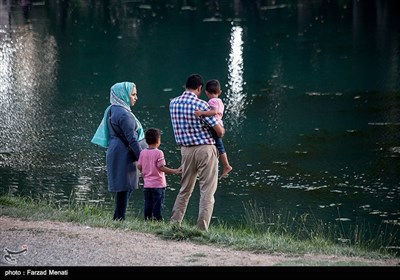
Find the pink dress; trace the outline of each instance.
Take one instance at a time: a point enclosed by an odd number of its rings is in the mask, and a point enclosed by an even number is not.
[[[221,99],[219,98],[211,98],[208,102],[209,106],[216,109],[217,113],[215,116],[220,124],[223,126],[223,122],[222,120],[224,112],[224,105]]]

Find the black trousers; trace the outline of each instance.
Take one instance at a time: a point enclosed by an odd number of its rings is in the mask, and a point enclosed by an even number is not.
[[[118,192],[116,193],[115,204],[115,209],[114,213],[113,220],[125,220],[126,211],[129,199],[132,192],[133,191],[126,191],[122,192]]]

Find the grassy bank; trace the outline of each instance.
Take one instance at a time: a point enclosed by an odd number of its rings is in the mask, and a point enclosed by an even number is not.
[[[52,220],[64,222],[73,222],[95,227],[117,228],[155,234],[165,239],[190,241],[197,243],[229,247],[238,250],[247,250],[260,253],[277,254],[281,253],[293,255],[314,254],[319,254],[366,258],[371,259],[388,259],[397,258],[396,254],[388,249],[393,241],[391,233],[381,232],[372,240],[362,240],[363,232],[362,227],[356,227],[353,232],[346,232],[346,238],[342,238],[344,233],[337,228],[324,226],[322,222],[316,221],[309,222],[307,215],[282,218],[282,215],[270,213],[268,215],[251,205],[247,206],[246,215],[241,223],[235,226],[229,226],[223,222],[212,222],[209,232],[203,232],[196,229],[193,221],[187,221],[181,226],[171,225],[167,222],[145,222],[142,217],[128,216],[126,221],[122,222],[112,221],[110,210],[106,209],[100,205],[96,205],[85,203],[72,203],[62,207],[50,199],[46,200],[35,200],[24,197],[0,196],[0,215],[30,220]]]

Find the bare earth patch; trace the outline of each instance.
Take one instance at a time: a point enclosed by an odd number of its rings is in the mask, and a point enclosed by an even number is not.
[[[153,235],[118,229],[94,228],[78,224],[48,221],[25,221],[3,216],[0,219],[0,249],[2,253],[1,257],[0,266],[271,266],[298,263],[306,259],[308,264],[329,263],[354,263],[360,263],[360,265],[385,266],[396,266],[400,265],[400,259],[376,261],[365,259],[333,256],[309,255],[296,257],[276,254],[277,255],[257,254],[246,251],[237,251],[226,248],[207,245],[199,245],[183,241],[168,241]],[[16,252],[23,250],[27,246],[26,252],[13,255],[14,263],[10,262],[5,249]]]

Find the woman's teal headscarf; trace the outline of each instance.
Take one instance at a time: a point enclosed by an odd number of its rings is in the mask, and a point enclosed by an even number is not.
[[[103,118],[94,135],[91,141],[93,143],[101,146],[108,149],[109,143],[109,132],[107,122],[108,111],[109,111],[111,106],[114,105],[120,106],[124,108],[132,114],[136,121],[137,125],[138,141],[144,140],[144,133],[142,125],[139,121],[131,111],[130,106],[131,108],[130,96],[132,89],[137,86],[131,82],[122,82],[114,84],[111,88],[110,93],[110,105],[106,109],[104,113]]]

